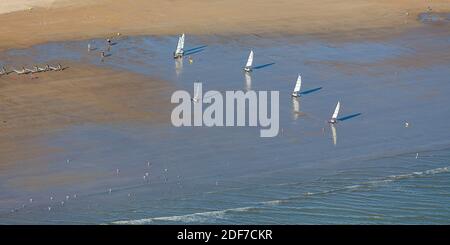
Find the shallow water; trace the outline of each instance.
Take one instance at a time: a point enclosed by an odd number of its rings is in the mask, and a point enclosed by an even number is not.
[[[244,127],[212,128],[176,128],[169,125],[117,124],[78,125],[40,139],[50,146],[64,147],[64,151],[21,163],[17,168],[0,173],[0,199],[4,200],[0,206],[0,223],[21,223],[168,224],[201,223],[248,224],[450,224],[450,128],[449,124],[450,56],[445,50],[450,49],[450,30],[445,26],[423,27],[383,41],[332,42],[303,36],[268,38],[257,36],[187,36],[186,45],[194,61],[191,65],[186,58],[177,62],[172,59],[171,54],[176,43],[176,37],[160,37],[146,36],[121,38],[112,48],[111,55],[101,62],[98,52],[104,47],[101,40],[44,44],[25,50],[12,50],[5,53],[4,63],[26,60],[41,64],[69,60],[126,70],[164,79],[181,89],[192,91],[194,80],[203,82],[203,90],[280,90],[280,134],[274,138],[259,138],[259,128]],[[15,187],[10,183],[30,178],[43,180],[57,176],[68,176],[87,180],[66,185],[27,190]],[[363,113],[335,126],[336,146],[333,142],[333,131],[326,122],[338,100],[342,101],[341,116]],[[294,101],[289,96],[299,72],[303,78],[303,90],[323,88]],[[272,65],[257,69],[247,78],[241,70],[250,49],[255,50],[255,66]],[[48,163],[47,168],[27,167],[38,161]],[[92,43],[96,51],[87,52],[87,43]]]

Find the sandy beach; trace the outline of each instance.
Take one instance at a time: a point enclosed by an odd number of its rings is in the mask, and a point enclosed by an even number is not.
[[[339,33],[343,36],[357,36],[362,32],[351,32],[361,30],[367,35],[379,29],[385,29],[377,35],[395,32],[421,25],[416,20],[419,13],[427,11],[429,6],[434,12],[450,12],[450,4],[445,0],[424,1],[420,0],[400,0],[396,1],[384,0],[328,0],[319,2],[311,0],[260,1],[256,0],[242,1],[238,0],[218,1],[195,0],[191,1],[167,1],[125,0],[120,1],[106,0],[93,1],[79,0],[74,1],[54,0],[36,0],[25,5],[23,0],[13,4],[9,3],[17,1],[1,1],[2,13],[0,17],[0,34],[0,50],[15,47],[26,47],[34,44],[55,41],[83,39],[113,35],[119,32],[128,35],[172,35],[184,32],[192,34],[247,34],[251,33],[276,35],[281,34],[302,34]],[[30,5],[37,6],[31,10],[28,9]],[[9,10],[15,12],[5,13]]]
[[[126,72],[93,67],[77,63],[69,63],[65,62],[63,66],[67,67],[64,71],[40,73],[35,75],[24,75],[10,74],[0,78],[1,95],[0,100],[0,116],[2,120],[0,128],[0,169],[9,167],[18,160],[31,158],[52,150],[41,147],[34,139],[39,136],[53,132],[66,126],[87,123],[112,123],[120,121],[138,121],[142,123],[161,123],[169,121],[169,117],[156,111],[151,111],[151,108],[158,108],[162,111],[170,109],[169,99],[161,96],[168,91],[171,85],[158,80]]]

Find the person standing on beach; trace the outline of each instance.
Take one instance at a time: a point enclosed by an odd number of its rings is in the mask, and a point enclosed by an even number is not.
[[[101,62],[104,62],[105,54],[105,52],[103,51],[99,54],[101,54]]]

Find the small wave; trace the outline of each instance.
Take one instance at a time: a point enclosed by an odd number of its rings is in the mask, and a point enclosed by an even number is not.
[[[270,200],[272,201],[267,201],[260,203],[263,205],[267,205],[272,206],[279,205],[286,201],[287,200]]]
[[[133,220],[115,221],[111,224],[126,225],[137,225],[150,224],[156,221],[168,221],[186,223],[204,223],[214,221],[220,219],[224,219],[226,214],[232,212],[247,212],[257,208],[255,207],[242,207],[238,208],[234,208],[222,210],[203,212],[196,213],[184,215],[170,216],[158,217],[139,219]]]
[[[186,223],[206,223],[226,218],[226,214],[236,212],[247,212],[261,208],[260,206],[273,206],[280,205],[287,202],[301,198],[317,195],[321,195],[343,191],[352,191],[375,187],[380,184],[389,183],[394,181],[418,177],[425,177],[437,174],[449,172],[450,170],[450,166],[422,171],[407,174],[393,175],[378,180],[370,181],[359,184],[351,185],[329,190],[317,192],[307,192],[302,195],[283,199],[267,201],[258,203],[254,206],[235,208],[213,211],[195,213],[191,214],[172,216],[157,217],[131,220],[115,221],[111,224],[126,225],[137,225],[150,224],[156,221],[166,221]]]
[[[356,189],[361,187],[361,185],[350,185],[352,186],[347,186],[344,188],[349,189]]]
[[[429,23],[442,24],[449,23],[450,21],[450,13],[440,13],[428,12],[426,13],[422,13],[418,15],[418,20],[424,23]]]
[[[438,174],[441,173],[449,172],[449,167],[441,167],[443,168],[438,168],[424,171],[409,173],[411,174],[392,175],[387,177],[387,180],[396,180],[412,178],[416,177],[420,177]]]
[[[365,182],[358,184],[350,185],[339,188],[331,189],[322,191],[314,192],[307,192],[302,195],[297,196],[293,196],[285,199],[279,200],[268,201],[261,203],[264,205],[275,205],[284,203],[295,200],[306,198],[310,196],[326,195],[332,193],[348,191],[354,191],[365,190],[369,189],[374,188],[380,185],[390,183],[395,181],[413,178],[420,177],[428,177],[436,174],[445,173],[450,171],[450,167],[443,167],[441,168],[432,169],[418,172],[414,172],[409,174],[391,175],[381,179]]]
[[[349,190],[365,188],[369,188],[376,187],[377,185],[389,183],[394,181],[414,178],[419,177],[425,177],[437,174],[449,172],[449,167],[441,167],[443,168],[439,168],[422,171],[414,172],[407,174],[394,175],[388,176],[382,179],[376,180],[354,185],[348,186],[346,186],[342,188],[335,189],[334,191],[345,190]]]

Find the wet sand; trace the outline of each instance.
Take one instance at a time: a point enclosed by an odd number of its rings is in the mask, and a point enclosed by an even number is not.
[[[276,35],[297,34],[322,34],[339,33],[340,36],[357,37],[362,34],[370,36],[387,35],[400,32],[408,28],[421,26],[416,20],[419,13],[426,11],[429,6],[435,12],[449,12],[450,8],[447,0],[422,1],[418,0],[401,0],[397,1],[383,0],[330,0],[317,2],[313,0],[262,1],[256,0],[242,1],[238,0],[220,1],[166,1],[124,0],[120,1],[106,0],[92,1],[78,0],[68,2],[55,1],[50,7],[42,7],[0,15],[0,34],[0,50],[15,47],[26,47],[34,44],[55,41],[82,39],[115,35],[119,32],[128,35],[172,35],[184,32],[192,34],[247,34],[251,33]]]
[[[0,53],[0,64],[14,67],[61,63],[69,68],[61,72],[40,73],[35,76],[11,74],[0,78],[0,223],[248,223],[448,223],[450,213],[448,204],[449,142],[444,132],[448,132],[448,65],[450,61],[448,50],[449,25],[445,23],[429,24],[417,21],[417,15],[431,6],[434,11],[449,11],[448,1],[328,1],[318,4],[314,1],[285,1],[281,4],[258,1],[170,1],[77,1],[71,5],[58,4],[0,15],[1,26],[0,49],[10,49]],[[270,140],[260,139],[255,128],[175,128],[170,125],[170,94],[177,89],[193,90],[192,82],[198,79],[207,83],[205,89],[228,90],[279,90],[281,94],[281,131],[279,136]],[[188,32],[186,49],[205,47],[193,55],[194,63],[173,60],[171,54],[179,32]],[[337,143],[333,143],[333,130],[325,123],[337,99],[343,99],[343,114],[362,113],[360,117],[339,124],[334,132]],[[304,89],[324,88],[294,102],[289,95],[298,71],[304,75]],[[274,64],[244,77],[241,68],[250,48],[256,51],[255,65]],[[98,56],[106,36],[115,36],[118,31],[122,33],[110,56],[101,63]],[[87,43],[93,43],[98,49],[91,53],[86,53]],[[412,127],[403,127],[408,120]]]
[[[67,126],[91,123],[136,122],[147,123],[167,123],[169,119],[167,115],[160,113],[170,109],[170,102],[166,94],[170,89],[170,83],[128,72],[96,67],[74,62],[62,62],[63,66],[67,68],[63,71],[50,71],[36,74],[18,75],[14,73],[0,77],[0,116],[1,120],[0,131],[0,169],[6,169],[14,166],[18,160],[30,159],[59,150],[54,148],[49,149],[39,144],[35,139],[42,135],[50,134]]]
[[[161,96],[168,99],[172,91],[178,89],[193,91],[193,81],[200,79],[208,90],[280,90],[280,121],[282,130],[277,138],[261,139],[257,128],[173,128],[169,122],[155,123],[142,119],[140,110],[129,119],[125,109],[115,103],[117,94],[147,104],[154,110],[152,89],[140,94],[141,85],[131,90],[120,86],[103,97],[100,88],[94,91],[100,95],[99,107],[124,116],[112,121],[101,119],[110,117],[101,113],[98,121],[90,118],[97,110],[88,110],[87,120],[80,112],[82,123],[72,123],[50,133],[44,131],[31,143],[39,154],[15,162],[14,166],[0,171],[1,200],[0,223],[75,223],[152,224],[214,223],[362,224],[447,224],[449,219],[449,138],[443,133],[449,130],[448,119],[449,57],[443,50],[448,50],[448,25],[427,25],[387,39],[346,41],[306,36],[267,37],[258,35],[187,35],[186,50],[204,47],[192,56],[194,62],[190,64],[186,59],[175,61],[170,55],[176,42],[176,36],[141,36],[125,38],[112,47],[113,55],[100,62],[97,56],[86,52],[87,42],[100,46],[104,39],[42,44],[28,49],[3,52],[2,58],[10,63],[25,61],[40,63],[52,62],[59,57],[78,69],[81,63],[95,66],[95,74],[101,71],[123,77],[137,77],[170,85],[168,94]],[[359,113],[363,115],[336,124],[333,140],[333,131],[326,122],[338,98],[342,104],[341,116]],[[323,88],[294,102],[290,96],[298,72],[303,76],[303,89]],[[250,48],[255,50],[255,66],[274,64],[254,71],[248,78],[241,69]],[[67,82],[66,86],[93,86],[92,76],[75,83]],[[169,117],[172,105],[159,112]],[[67,194],[72,198],[62,207]],[[83,98],[77,96],[77,103],[83,103]],[[34,199],[33,205],[27,202],[30,197]]]

